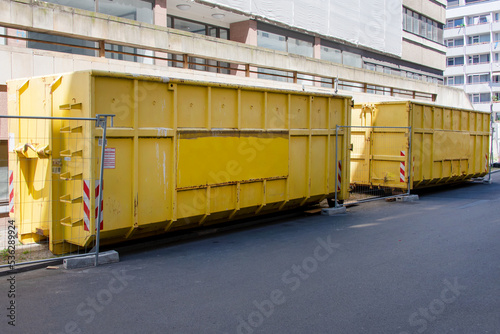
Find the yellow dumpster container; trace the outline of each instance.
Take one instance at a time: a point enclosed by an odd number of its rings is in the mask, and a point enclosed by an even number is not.
[[[460,182],[486,175],[488,171],[490,113],[461,109],[411,101],[356,104],[352,110],[352,148],[350,181],[352,185],[367,185],[381,187],[407,189],[411,170],[410,189]],[[409,131],[403,127],[411,127],[411,152],[410,150]]]
[[[78,72],[8,82],[9,114],[63,117],[94,117],[98,114],[115,114],[113,126],[108,125],[104,169],[103,217],[101,242],[105,244],[187,228],[295,208],[335,196],[335,125],[350,125],[351,97],[290,90],[281,90],[95,71]],[[20,241],[26,243],[48,238],[51,251],[58,254],[67,252],[72,246],[87,247],[94,241],[96,200],[93,191],[99,176],[102,129],[96,127],[95,122],[71,120],[16,120],[9,121],[9,134],[16,140],[10,153],[9,162],[15,181],[15,204],[13,216],[18,226]],[[338,160],[348,159],[349,129],[339,130]],[[338,197],[343,200],[348,194],[349,166],[344,166]]]

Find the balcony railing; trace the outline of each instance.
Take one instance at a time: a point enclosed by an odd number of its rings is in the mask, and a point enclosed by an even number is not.
[[[341,78],[322,76],[311,73],[292,71],[280,68],[268,68],[257,64],[239,63],[222,59],[211,59],[195,54],[184,54],[167,50],[158,51],[141,48],[135,48],[128,45],[114,43],[110,44],[103,40],[97,40],[78,36],[75,40],[95,43],[95,47],[50,41],[25,37],[2,34],[0,38],[19,41],[38,43],[45,45],[61,46],[67,48],[66,53],[81,54],[85,51],[87,56],[116,59],[127,61],[143,62],[147,59],[165,64],[165,66],[203,71],[214,72],[229,75],[235,75],[239,72],[243,72],[247,78],[256,74],[259,78],[294,83],[303,83],[347,90],[417,99],[428,101],[436,101],[436,94],[412,90],[406,90],[401,88],[370,84]],[[41,48],[45,50],[54,51],[49,49]]]

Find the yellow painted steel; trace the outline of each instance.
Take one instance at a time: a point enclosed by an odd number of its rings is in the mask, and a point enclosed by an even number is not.
[[[489,132],[490,117],[489,113],[434,105],[410,101],[356,105],[352,110],[352,126],[394,127],[411,127],[411,135],[412,149],[409,155],[409,135],[405,129],[383,128],[353,128],[351,136],[353,141],[364,145],[354,145],[351,157],[351,172],[350,179],[352,184],[361,184],[385,187],[407,189],[410,164],[412,169],[410,189],[459,182],[486,175],[489,152]],[[399,179],[403,162],[404,182]]]
[[[8,82],[10,115],[93,117],[97,114],[116,114],[114,125],[107,130],[107,148],[115,152],[114,166],[104,170],[104,229],[100,232],[103,244],[186,228],[294,208],[335,196],[335,125],[350,125],[351,97],[299,91],[271,89],[156,77],[94,71],[84,71],[68,74]],[[86,246],[93,242],[94,216],[90,222],[90,231],[84,231],[82,199],[83,181],[88,180],[92,185],[98,179],[101,129],[96,129],[94,122],[76,121],[27,121],[11,120],[8,131],[23,138],[20,143],[37,141],[39,152],[49,149],[52,153],[40,158],[31,149],[29,158],[16,152],[10,152],[10,165],[18,185],[15,218],[19,226],[22,242],[38,241],[41,237],[49,237],[51,250],[55,253],[67,252],[71,245]],[[338,160],[348,161],[349,129],[339,132]],[[349,169],[343,171],[339,200],[348,196]],[[43,196],[22,190],[42,181]],[[43,130],[44,141],[29,133],[31,129]],[[61,165],[61,175],[54,174],[52,167]],[[95,198],[90,197],[91,208],[95,208]],[[32,174],[23,173],[27,168]],[[38,229],[45,231],[41,236]]]

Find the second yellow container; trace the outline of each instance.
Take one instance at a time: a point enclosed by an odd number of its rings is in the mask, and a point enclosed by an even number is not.
[[[476,177],[481,177],[488,174],[490,122],[490,113],[434,105],[411,101],[404,101],[354,105],[352,112],[352,133],[353,151],[351,157],[351,183],[382,187],[407,189],[411,175],[410,189],[460,182]],[[403,127],[411,127],[411,133]],[[411,152],[410,149],[410,134],[411,136]]]

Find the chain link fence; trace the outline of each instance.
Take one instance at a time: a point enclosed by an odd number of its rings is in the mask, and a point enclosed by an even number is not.
[[[8,192],[8,212],[0,220],[0,268],[14,269],[16,265],[32,264],[57,259],[90,255],[96,255],[96,266],[98,261],[100,231],[103,227],[102,207],[104,155],[106,151],[102,144],[106,142],[106,131],[108,120],[114,121],[111,115],[98,115],[94,118],[23,116],[0,116],[0,118],[8,119],[9,131],[7,161],[0,161],[0,165],[8,166],[7,178],[0,181],[0,188]],[[58,107],[70,110],[79,108],[78,104]]]

